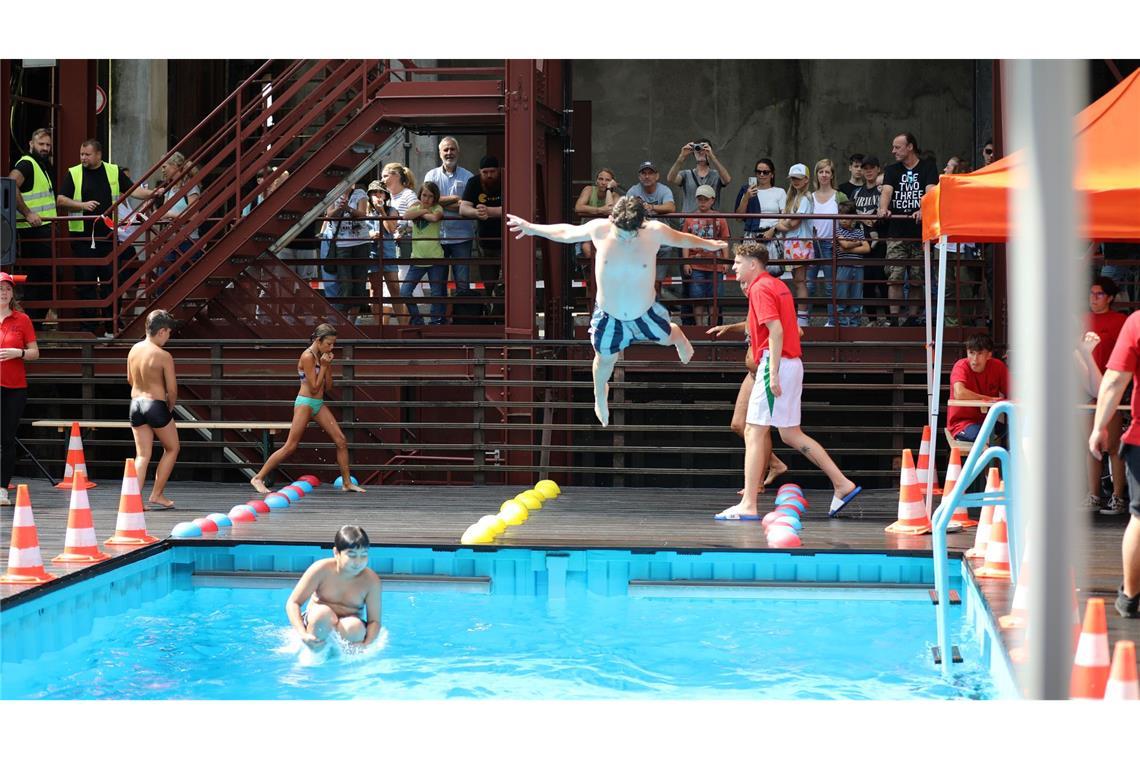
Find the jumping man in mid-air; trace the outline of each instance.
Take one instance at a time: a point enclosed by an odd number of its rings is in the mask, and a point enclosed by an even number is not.
[[[646,208],[638,198],[628,196],[618,199],[609,218],[592,220],[582,225],[559,224],[537,225],[508,213],[508,229],[519,237],[538,236],[562,243],[592,242],[595,247],[596,306],[591,321],[592,344],[595,350],[593,373],[596,415],[603,426],[609,423],[608,382],[621,352],[634,341],[656,342],[662,345],[674,345],[682,363],[688,363],[695,351],[679,326],[670,322],[667,310],[656,301],[655,282],[657,252],[660,247],[695,248],[716,252],[725,251],[728,244],[723,240],[707,239],[674,230],[662,222],[645,219]]]

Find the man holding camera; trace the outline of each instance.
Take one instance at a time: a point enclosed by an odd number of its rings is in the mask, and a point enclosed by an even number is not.
[[[702,139],[682,145],[680,153],[667,174],[667,182],[680,186],[682,193],[681,213],[692,213],[697,211],[696,189],[704,184],[712,187],[716,194],[712,209],[719,210],[721,190],[731,182],[731,175],[715,155],[708,140]],[[695,168],[682,170],[681,166],[691,155],[696,157],[697,164]]]

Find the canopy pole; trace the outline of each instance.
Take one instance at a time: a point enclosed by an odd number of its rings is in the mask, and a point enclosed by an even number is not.
[[[947,237],[944,235],[939,237],[939,269],[937,303],[937,319],[931,364],[928,423],[931,430],[930,453],[928,466],[927,483],[931,484],[935,482],[937,444],[941,436],[938,422],[940,409],[941,373],[944,337],[945,317],[947,246]],[[933,488],[928,488],[926,496],[926,509],[928,515],[933,515]],[[929,241],[924,241],[928,265],[927,269],[929,274]],[[930,287],[926,290],[930,301]],[[930,332],[928,319],[928,342]]]
[[[1073,442],[1081,440],[1077,418],[1078,386],[1071,355],[1079,339],[1080,311],[1089,282],[1077,240],[1083,210],[1073,189],[1076,161],[1073,120],[1084,97],[1085,63],[1060,60],[1015,60],[1006,62],[1010,76],[1006,93],[1009,144],[1024,155],[1010,193],[1010,289],[1013,362],[1011,381],[1019,406],[1020,446],[1012,446],[1017,457],[1012,463],[1021,484],[1019,509],[1027,516],[1029,559],[1034,576],[1029,597],[1027,691],[1029,699],[1067,699],[1073,655],[1073,569],[1085,544],[1085,515],[1078,513],[1084,457],[1074,456]],[[1045,433],[1056,445],[1046,447]]]

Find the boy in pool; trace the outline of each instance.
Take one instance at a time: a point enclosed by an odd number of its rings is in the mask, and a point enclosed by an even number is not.
[[[289,597],[285,607],[290,624],[299,633],[303,643],[315,651],[323,649],[331,631],[335,630],[347,642],[365,647],[376,639],[380,631],[381,609],[381,580],[368,566],[369,539],[363,528],[347,525],[339,530],[334,539],[333,558],[320,560],[308,568]],[[300,609],[307,599],[309,604],[304,612]]]

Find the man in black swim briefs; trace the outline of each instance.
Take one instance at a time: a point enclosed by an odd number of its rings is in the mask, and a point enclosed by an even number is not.
[[[177,321],[165,310],[156,310],[148,314],[146,322],[147,338],[134,345],[128,354],[127,367],[128,381],[131,386],[131,398],[129,418],[136,447],[136,467],[141,492],[151,457],[154,438],[158,437],[163,447],[163,454],[157,468],[154,484],[146,505],[147,510],[172,509],[175,503],[162,494],[179,452],[179,442],[172,412],[177,400],[177,383],[172,355],[163,348]]]

